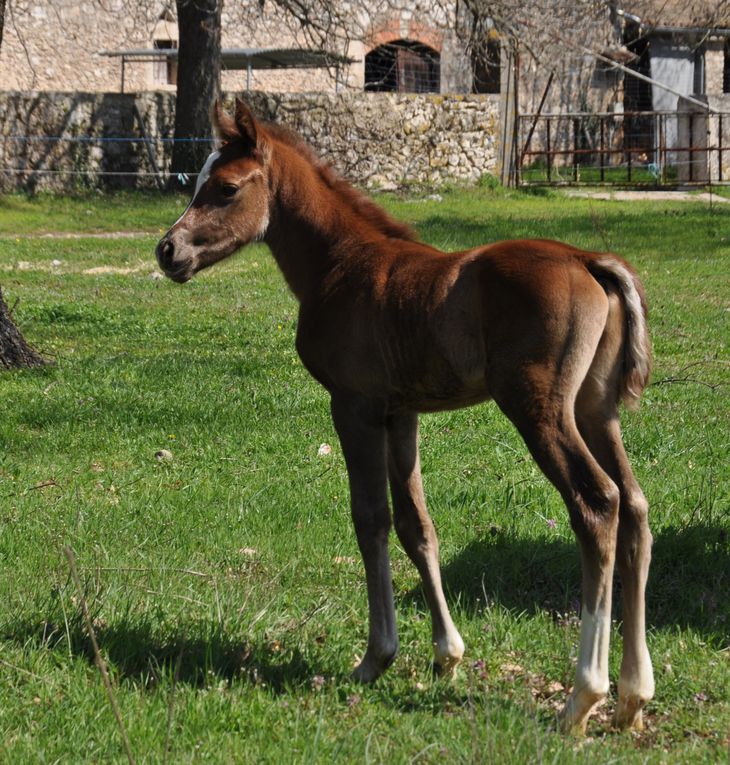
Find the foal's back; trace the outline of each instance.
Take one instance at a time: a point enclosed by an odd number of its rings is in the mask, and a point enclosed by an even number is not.
[[[456,408],[483,401],[494,395],[494,386],[509,387],[526,364],[542,363],[554,366],[564,344],[576,336],[589,315],[605,321],[608,302],[604,291],[587,266],[599,256],[556,242],[540,240],[502,242],[463,252],[445,253],[413,241],[385,239],[351,256],[348,266],[335,271],[311,305],[302,305],[297,349],[311,372],[329,388],[350,390],[390,401],[394,407],[423,411]]]

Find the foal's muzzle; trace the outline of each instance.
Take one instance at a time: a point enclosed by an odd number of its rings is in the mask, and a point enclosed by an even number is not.
[[[156,248],[156,255],[159,265],[164,269],[171,268],[174,255],[174,245],[171,239],[167,235],[161,239]]]
[[[175,262],[175,246],[169,234],[166,234],[159,242],[156,248],[156,256],[158,263],[167,276],[174,281],[181,283],[188,281],[191,276],[188,265]]]

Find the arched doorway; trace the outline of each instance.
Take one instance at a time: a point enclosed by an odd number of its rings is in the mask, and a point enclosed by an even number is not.
[[[400,39],[376,47],[365,56],[365,90],[375,92],[428,93],[440,93],[440,54],[432,48],[417,41]]]

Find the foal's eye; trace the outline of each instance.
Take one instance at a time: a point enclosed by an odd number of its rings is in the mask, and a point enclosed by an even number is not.
[[[234,184],[224,184],[221,188],[221,192],[224,197],[228,198],[232,198],[238,192],[238,187]]]

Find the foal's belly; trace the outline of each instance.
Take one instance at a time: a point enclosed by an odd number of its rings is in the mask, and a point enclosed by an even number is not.
[[[387,347],[383,343],[361,346],[356,343],[343,343],[329,348],[321,342],[310,348],[299,342],[298,347],[301,359],[311,374],[330,392],[346,392],[366,398],[387,401],[390,411],[405,410],[419,412],[430,412],[462,408],[490,399],[483,356],[476,354],[446,354],[435,343],[429,346]]]
[[[391,397],[389,409],[393,411],[404,410],[413,411],[421,413],[435,412],[463,408],[487,401],[491,398],[488,392],[484,390],[464,390],[445,397],[438,392],[432,394],[428,392],[408,394],[397,394]]]
[[[481,348],[466,348],[462,342],[459,348],[447,347],[434,341],[431,345],[424,346],[418,354],[410,354],[410,360],[417,356],[416,362],[410,364],[396,363],[388,375],[392,385],[388,398],[393,408],[401,407],[420,412],[428,412],[462,408],[488,400],[491,396],[488,389],[484,355]],[[399,360],[403,363],[408,355],[402,354]]]

